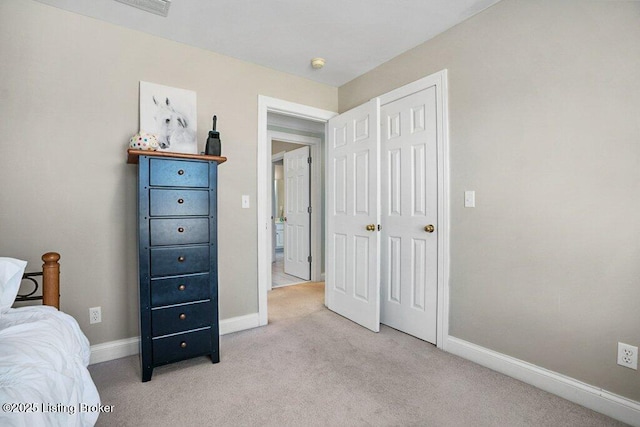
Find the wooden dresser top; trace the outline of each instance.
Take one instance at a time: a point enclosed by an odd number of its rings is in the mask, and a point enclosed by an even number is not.
[[[178,153],[140,150],[128,149],[127,151],[128,155],[127,159],[127,163],[132,164],[139,164],[139,156],[161,157],[172,158],[192,159],[199,160],[215,161],[219,164],[224,163],[227,159],[226,157],[206,155],[196,154]]]

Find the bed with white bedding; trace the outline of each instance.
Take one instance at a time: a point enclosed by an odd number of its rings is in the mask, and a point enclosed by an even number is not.
[[[0,426],[94,426],[99,414],[100,397],[87,369],[90,355],[89,343],[74,318],[50,306],[32,306],[17,308],[6,306],[9,299],[12,305],[17,289],[11,298],[15,284],[8,283],[7,278],[13,269],[10,265],[7,269],[6,264],[10,258],[0,258],[0,366]],[[23,264],[18,281],[22,278]]]

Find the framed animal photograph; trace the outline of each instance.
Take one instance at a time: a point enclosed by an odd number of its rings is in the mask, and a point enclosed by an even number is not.
[[[140,109],[140,131],[157,135],[160,151],[198,154],[196,137],[197,131],[196,92],[147,82],[140,81],[139,105]]]

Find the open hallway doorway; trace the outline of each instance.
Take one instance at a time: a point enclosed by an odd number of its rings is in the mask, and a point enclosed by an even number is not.
[[[273,265],[275,248],[274,241],[278,238],[276,222],[279,205],[274,204],[273,154],[273,146],[279,142],[308,146],[310,167],[308,216],[309,216],[309,234],[299,233],[294,236],[299,240],[308,234],[308,279],[312,282],[323,282],[324,262],[324,163],[323,159],[326,121],[337,113],[272,98],[259,96],[258,130],[258,196],[257,200],[258,216],[258,265],[259,325],[268,324],[268,303],[267,294],[273,287]],[[304,241],[300,247],[307,247]],[[299,256],[299,260],[305,259]]]

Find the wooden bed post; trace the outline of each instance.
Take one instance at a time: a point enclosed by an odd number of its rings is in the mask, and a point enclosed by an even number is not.
[[[58,262],[60,259],[60,255],[55,252],[48,252],[41,257],[44,262],[42,272],[43,270],[43,304],[54,307],[59,310],[59,279],[60,265]]]

